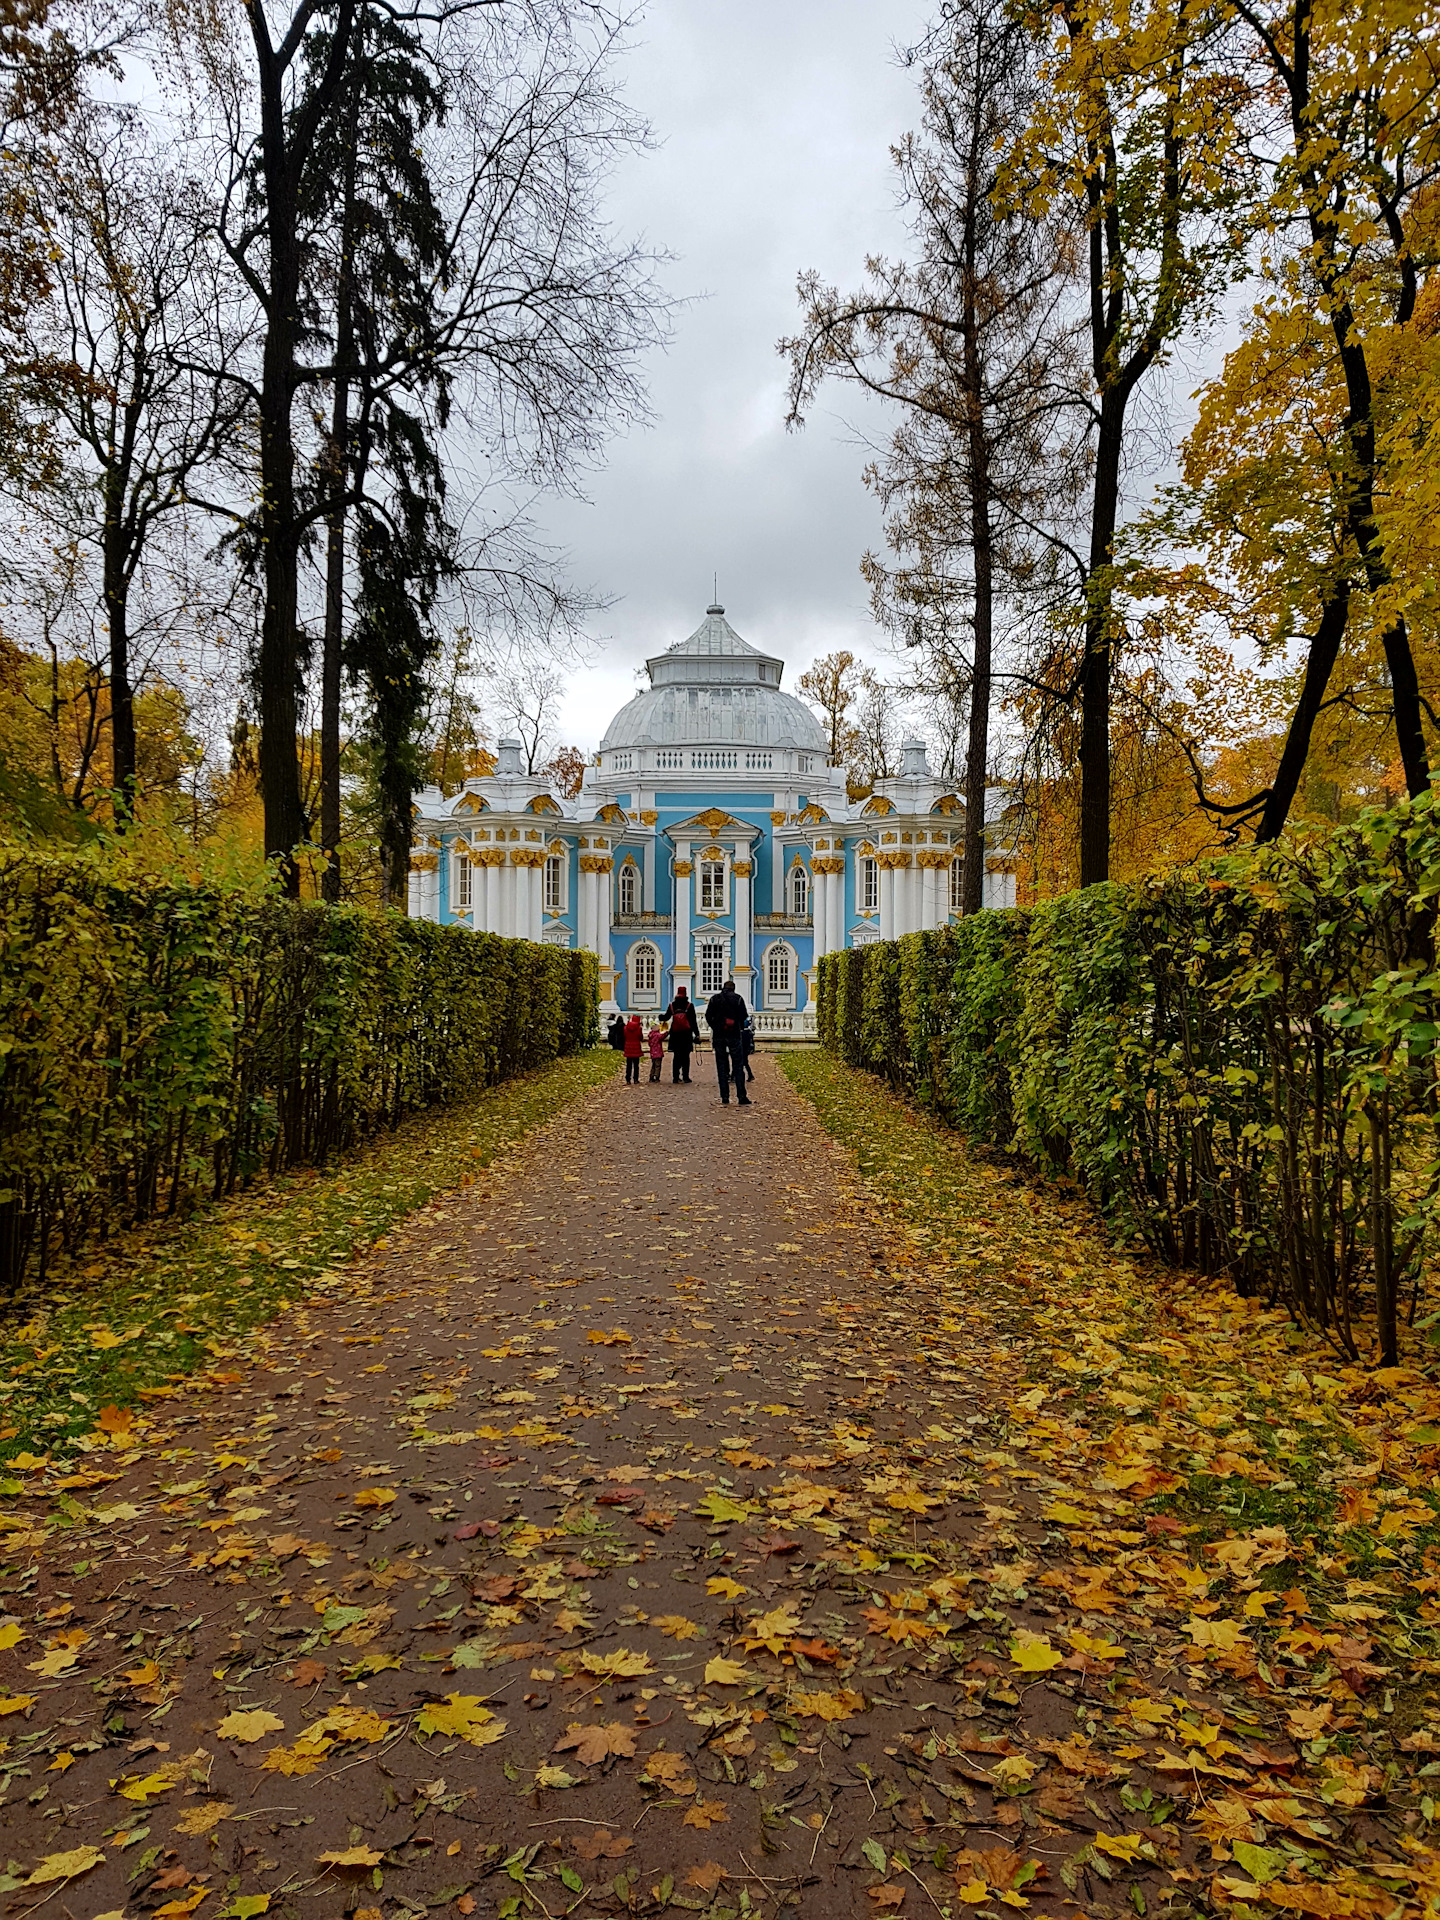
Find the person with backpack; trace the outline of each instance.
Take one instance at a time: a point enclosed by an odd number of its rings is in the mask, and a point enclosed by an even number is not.
[[[738,1104],[751,1104],[746,1088],[744,1029],[748,1014],[746,1004],[735,988],[733,980],[727,979],[722,988],[707,1004],[706,1020],[711,1030],[716,1059],[721,1104],[728,1104],[731,1080],[735,1085]]]
[[[687,990],[683,986],[678,988],[672,1001],[662,1017],[669,1025],[668,1047],[672,1057],[672,1084],[690,1084],[690,1062],[698,1031],[695,1009],[688,997]]]

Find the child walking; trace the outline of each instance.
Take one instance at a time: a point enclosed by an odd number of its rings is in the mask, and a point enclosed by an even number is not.
[[[665,1047],[665,1035],[658,1020],[653,1020],[647,1036],[647,1042],[650,1061],[649,1079],[651,1083],[659,1082]]]

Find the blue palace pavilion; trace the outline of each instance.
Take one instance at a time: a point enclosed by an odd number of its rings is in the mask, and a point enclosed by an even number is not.
[[[694,634],[647,661],[649,683],[614,717],[576,800],[556,795],[543,776],[523,773],[519,741],[502,740],[496,770],[448,798],[433,786],[419,793],[409,906],[413,916],[593,951],[600,957],[603,1011],[660,1010],[682,984],[702,1003],[730,975],[754,1011],[758,1032],[776,1040],[814,1035],[815,962],[826,952],[943,924],[960,911],[964,806],[959,796],[931,774],[923,742],[906,740],[899,774],[851,803],[843,767],[828,762],[825,730],[808,705],[781,689],[785,663],[745,643],[714,604]],[[1014,876],[998,870],[986,874],[985,905],[1012,904]]]

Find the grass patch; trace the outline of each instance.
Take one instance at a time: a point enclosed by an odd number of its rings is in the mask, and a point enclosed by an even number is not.
[[[125,1404],[209,1363],[234,1338],[282,1313],[339,1264],[368,1247],[438,1192],[468,1183],[506,1149],[614,1073],[614,1055],[608,1048],[591,1050],[486,1091],[464,1104],[413,1117],[323,1169],[308,1168],[265,1181],[178,1222],[151,1222],[54,1273],[42,1294],[18,1305],[0,1339],[0,1465],[21,1456],[60,1452],[73,1437],[93,1431],[103,1406]]]

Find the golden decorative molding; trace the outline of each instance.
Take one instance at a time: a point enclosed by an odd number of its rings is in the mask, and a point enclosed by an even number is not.
[[[642,810],[639,817],[642,824],[653,827],[658,821],[658,810]]]
[[[881,868],[891,870],[910,867],[912,863],[912,855],[908,849],[893,848],[882,851],[878,857],[878,863]]]
[[[711,862],[723,862],[726,857],[725,850],[717,845],[713,844],[702,849],[698,857],[703,860]]]
[[[527,805],[527,811],[533,814],[559,814],[563,811],[549,794],[542,794],[533,798]]]
[[[439,862],[437,855],[427,853],[413,854],[410,863],[410,871],[420,873],[434,872],[438,870]]]
[[[945,815],[952,815],[962,809],[962,804],[956,795],[944,795],[933,804],[930,812]]]
[[[881,841],[882,845],[887,845],[894,844],[898,838],[895,832],[886,832],[881,835]]]
[[[466,791],[460,795],[456,803],[456,810],[464,810],[474,812],[480,812],[488,810],[488,804],[481,796]]]
[[[947,869],[951,863],[951,854],[947,847],[932,847],[918,849],[915,856],[916,863],[920,868]]]
[[[844,873],[846,864],[843,855],[825,855],[812,858],[811,871],[815,874],[831,874],[840,875]]]
[[[510,851],[510,863],[518,868],[542,866],[546,857],[543,848],[528,847],[512,847]]]
[[[732,863],[732,871],[735,877],[745,879],[750,877],[753,871],[751,863],[737,860]]]
[[[867,815],[889,815],[895,811],[893,802],[883,795],[877,795],[868,801],[862,811]]]
[[[609,873],[613,868],[613,860],[609,856],[596,853],[588,853],[580,855],[579,866],[581,873]]]
[[[784,825],[788,815],[781,811],[771,811],[770,818],[773,826],[778,827]]]
[[[675,860],[672,870],[675,876],[679,878],[688,878],[693,870],[692,863],[688,860]]]
[[[538,842],[543,841],[543,833],[537,829],[528,829],[525,834],[526,840],[530,842]]]

